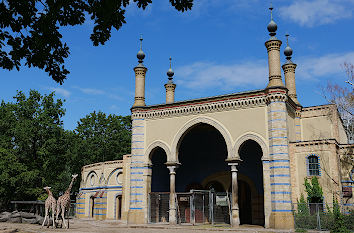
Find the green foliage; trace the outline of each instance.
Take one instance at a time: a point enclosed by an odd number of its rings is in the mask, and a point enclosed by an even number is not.
[[[338,202],[336,198],[332,198],[334,199],[333,214],[332,212],[333,220],[334,218],[333,224],[329,229],[334,233],[350,233],[350,232],[345,225],[344,219],[344,215],[341,213],[340,208]]]
[[[321,187],[316,176],[313,176],[311,180],[311,185],[305,177],[305,190],[307,193],[307,201],[310,203],[322,203],[323,201],[323,192]]]
[[[6,103],[2,101],[0,109],[0,206],[7,206],[11,200],[36,200],[45,198],[43,186],[51,186],[53,194],[57,196],[59,192],[65,192],[71,180],[71,175],[75,173],[81,174],[81,167],[88,164],[110,160],[121,159],[122,155],[130,152],[131,128],[130,116],[125,117],[113,115],[107,116],[101,112],[91,114],[80,120],[75,131],[67,131],[63,129],[62,117],[64,116],[63,101],[59,99],[54,100],[54,93],[47,95],[41,95],[38,91],[31,90],[28,97],[20,91],[14,98],[15,103]],[[79,183],[75,181],[72,192],[78,191]]]
[[[301,192],[301,196],[299,201],[298,202],[298,215],[305,216],[309,216],[309,210],[307,202],[306,202],[303,194]]]
[[[57,82],[62,84],[69,72],[64,65],[64,61],[69,55],[69,48],[66,43],[63,43],[61,32],[62,27],[69,26],[81,25],[85,22],[86,18],[90,18],[93,22],[93,31],[90,38],[95,46],[103,44],[110,39],[112,27],[118,30],[126,23],[125,16],[127,6],[133,2],[136,2],[138,7],[144,9],[153,2],[150,0],[81,0],[69,1],[35,0],[30,1],[22,0],[2,0],[0,4],[0,67],[4,69],[12,70],[13,68],[20,69],[22,61],[25,60],[25,65],[29,67],[37,67],[44,70]],[[193,0],[170,0],[171,5],[177,10],[182,12],[191,9],[193,5]]]

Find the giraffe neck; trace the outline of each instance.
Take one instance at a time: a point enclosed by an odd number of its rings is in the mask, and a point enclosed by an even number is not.
[[[68,188],[65,193],[65,194],[69,195],[68,194],[70,195],[70,192],[73,185],[73,181],[74,183],[75,178],[72,178],[71,182]]]
[[[48,196],[53,196],[53,195],[50,189],[46,189],[46,190],[48,194]]]

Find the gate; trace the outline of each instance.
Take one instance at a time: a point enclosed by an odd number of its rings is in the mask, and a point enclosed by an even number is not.
[[[182,193],[176,193],[175,199],[176,205],[176,218],[178,224],[193,224],[191,225],[200,224],[230,224],[231,208],[230,199],[232,194],[224,193],[217,193],[212,191],[200,190],[191,190],[190,192]],[[169,193],[158,193],[154,192],[149,194],[149,223],[161,223],[168,222],[169,218]]]

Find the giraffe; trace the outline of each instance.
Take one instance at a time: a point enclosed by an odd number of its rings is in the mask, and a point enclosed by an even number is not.
[[[49,222],[50,218],[49,213],[50,209],[52,212],[53,224],[53,228],[55,228],[55,222],[54,220],[56,208],[56,200],[53,195],[51,191],[50,190],[51,187],[46,186],[44,188],[48,194],[48,196],[45,202],[45,217],[43,221],[42,226],[43,227],[48,216],[48,220],[47,227],[49,227]]]
[[[70,184],[68,188],[63,195],[58,198],[57,205],[56,219],[58,220],[58,217],[61,212],[62,224],[64,224],[65,229],[66,228],[70,227],[66,225],[64,216],[66,210],[69,210],[71,201],[70,196],[70,192],[73,185],[74,181],[78,175],[79,174],[74,174],[73,176],[72,174],[72,179]]]

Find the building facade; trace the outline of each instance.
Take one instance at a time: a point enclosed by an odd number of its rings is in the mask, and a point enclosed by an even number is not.
[[[176,198],[178,193],[189,192],[193,190],[212,190],[231,193],[230,204],[230,223],[234,227],[247,223],[282,229],[295,228],[292,212],[301,194],[305,194],[304,180],[317,175],[324,192],[324,201],[332,203],[334,198],[347,205],[353,205],[352,189],[353,181],[350,175],[353,169],[349,160],[353,155],[353,145],[348,144],[348,138],[335,105],[328,105],[305,107],[300,104],[296,96],[295,73],[296,65],[291,61],[292,51],[288,44],[284,50],[287,60],[281,67],[280,50],[282,42],[276,38],[277,26],[272,18],[267,28],[271,36],[265,43],[268,52],[269,82],[265,89],[197,99],[175,102],[174,97],[176,86],[173,82],[173,73],[171,66],[167,73],[169,80],[165,85],[166,91],[166,104],[145,106],[145,81],[147,69],[143,64],[145,56],[141,48],[137,56],[140,63],[134,68],[135,76],[135,101],[131,109],[132,125],[132,135],[131,154],[125,155],[122,161],[104,162],[83,167],[80,193],[77,200],[77,216],[99,219],[120,219],[128,223],[148,223],[152,205],[151,194],[157,192],[165,193],[169,196],[167,218],[171,224],[176,224],[179,214],[180,199]],[[281,68],[284,73],[285,85],[282,78]]]

